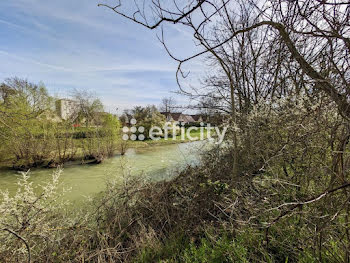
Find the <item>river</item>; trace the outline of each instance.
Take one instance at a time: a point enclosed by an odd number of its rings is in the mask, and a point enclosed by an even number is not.
[[[108,180],[114,177],[137,176],[152,180],[164,180],[168,179],[186,166],[195,164],[199,162],[199,153],[207,144],[203,142],[192,142],[186,143],[158,146],[153,146],[141,149],[128,149],[125,156],[117,155],[97,165],[83,165],[75,163],[66,164],[60,177],[60,187],[70,188],[70,192],[66,193],[66,197],[69,201],[78,202],[103,190]],[[16,192],[18,178],[22,174],[12,170],[0,171],[0,190],[7,190],[12,194]],[[39,186],[51,179],[52,170],[48,169],[32,169],[30,172],[30,180],[34,186]]]

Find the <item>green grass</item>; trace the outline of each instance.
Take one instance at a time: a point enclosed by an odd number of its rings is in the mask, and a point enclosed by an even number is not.
[[[258,252],[263,249],[258,244],[262,242],[256,235],[252,238],[251,232],[243,233],[234,238],[230,233],[225,234],[225,232],[219,235],[212,235],[205,231],[204,230],[201,237],[193,238],[185,237],[184,233],[170,236],[164,243],[155,243],[145,247],[139,254],[133,262],[154,263],[152,262],[173,263],[246,263],[251,262],[252,259],[260,259],[264,262],[273,262],[269,255]]]

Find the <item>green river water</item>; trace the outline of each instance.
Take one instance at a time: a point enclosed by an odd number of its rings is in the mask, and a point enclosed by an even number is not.
[[[70,188],[70,192],[66,193],[66,197],[69,201],[76,202],[82,201],[87,197],[96,194],[104,189],[107,181],[113,177],[134,176],[144,177],[145,179],[158,180],[164,180],[168,179],[186,166],[199,162],[199,154],[208,143],[203,142],[192,142],[185,143],[151,147],[137,150],[129,148],[125,156],[118,155],[105,161],[101,164],[95,165],[66,164],[60,177],[60,187]],[[0,190],[8,189],[10,194],[15,192],[17,188],[17,183],[20,173],[12,170],[2,171],[0,173]],[[30,180],[34,186],[39,186],[51,179],[52,170],[48,169],[32,169],[30,172]]]

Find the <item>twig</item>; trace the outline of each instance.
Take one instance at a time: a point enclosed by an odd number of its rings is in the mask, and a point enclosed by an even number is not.
[[[6,231],[12,234],[19,239],[25,244],[28,254],[28,261],[26,262],[30,263],[31,261],[31,255],[30,248],[27,242],[23,237],[11,230],[7,228],[5,228],[1,230]]]
[[[269,227],[274,224],[280,219],[284,217],[295,210],[297,208],[317,201],[321,199],[330,194],[340,190],[346,188],[350,186],[350,182],[348,182],[346,183],[330,190],[327,190],[320,194],[316,196],[302,202],[296,202],[286,203],[279,206],[270,210],[278,209],[285,206],[292,206],[291,208],[287,210],[282,213],[271,222],[268,226]]]

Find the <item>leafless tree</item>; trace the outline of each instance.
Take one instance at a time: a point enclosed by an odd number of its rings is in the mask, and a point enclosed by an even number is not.
[[[76,112],[72,114],[72,118],[78,119],[81,120],[79,121],[84,120],[87,128],[90,124],[92,120],[93,121],[96,116],[97,113],[103,111],[103,105],[101,101],[96,96],[96,95],[88,91],[80,90],[75,90],[73,93],[73,98],[77,104],[76,108]]]
[[[185,58],[179,58],[171,53],[166,44],[163,29],[161,33],[160,39],[170,56],[179,63],[177,75],[182,76],[186,75],[182,70],[181,66],[188,61],[205,54],[211,54],[216,57],[226,75],[233,75],[228,66],[219,54],[219,50],[225,48],[236,37],[254,31],[263,29],[267,31],[266,36],[261,45],[271,44],[275,45],[281,43],[280,49],[288,51],[288,59],[293,61],[293,65],[302,70],[311,89],[321,90],[334,100],[343,116],[349,119],[350,111],[348,95],[349,91],[349,53],[350,49],[349,30],[349,3],[342,1],[314,1],[310,0],[298,1],[286,1],[282,0],[276,1],[247,1],[245,6],[249,6],[250,12],[256,14],[254,19],[241,22],[242,8],[242,1],[230,0],[202,0],[185,3],[175,0],[171,3],[158,1],[135,1],[134,11],[129,13],[131,6],[124,6],[120,0],[115,6],[103,4],[99,5],[109,8],[118,14],[147,28],[152,29],[160,28],[170,23],[189,28],[193,32],[193,36],[197,43],[202,47],[201,51]],[[212,31],[220,24],[230,28],[230,30],[220,32],[220,39],[212,39]],[[277,55],[274,59],[282,58]]]
[[[174,109],[176,106],[176,100],[172,97],[164,97],[163,99],[162,97],[162,102],[159,108],[160,111],[162,112],[171,113]]]

